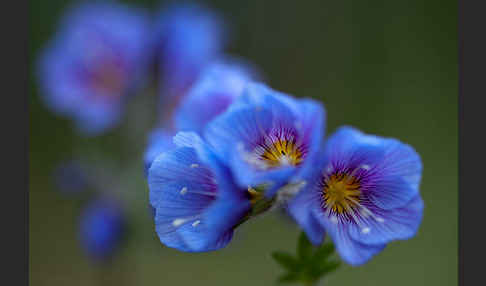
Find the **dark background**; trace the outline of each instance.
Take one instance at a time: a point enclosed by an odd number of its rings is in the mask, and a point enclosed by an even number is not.
[[[275,89],[301,97],[313,97],[324,102],[328,113],[327,134],[343,124],[356,126],[366,132],[397,138],[414,146],[422,157],[424,168],[421,190],[425,203],[424,220],[417,236],[409,241],[393,242],[381,253],[364,266],[356,268],[344,266],[328,278],[328,285],[457,285],[457,196],[458,131],[457,124],[457,3],[453,1],[357,1],[326,1],[207,1],[210,6],[223,14],[232,26],[230,54],[241,56],[258,65],[266,77],[266,82]],[[271,250],[294,250],[298,228],[275,212],[249,222],[238,229],[234,240],[227,248],[213,253],[189,254],[169,249],[160,244],[147,211],[148,189],[143,175],[141,158],[145,146],[146,134],[155,124],[155,92],[149,88],[132,100],[120,126],[97,138],[80,138],[68,120],[52,115],[40,101],[35,77],[31,74],[29,112],[30,280],[32,285],[237,285],[272,285],[280,270],[270,257]],[[52,187],[51,170],[62,160],[76,155],[114,174],[111,183],[126,203],[132,228],[130,239],[110,266],[101,266],[90,262],[79,248],[76,236],[78,216],[82,202],[62,196]],[[49,0],[30,2],[30,64],[34,64],[39,50],[57,29],[57,21],[70,1]],[[161,1],[124,1],[155,9]]]

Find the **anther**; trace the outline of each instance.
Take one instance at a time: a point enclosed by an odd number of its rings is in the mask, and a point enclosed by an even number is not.
[[[200,166],[197,164],[191,164],[190,167],[192,168],[196,168]]]
[[[199,223],[200,225],[200,220],[197,220],[191,224],[193,225],[191,226],[196,227]]]

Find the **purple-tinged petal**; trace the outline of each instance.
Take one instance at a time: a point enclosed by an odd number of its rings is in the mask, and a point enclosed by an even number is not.
[[[149,169],[154,159],[160,154],[171,150],[175,148],[173,141],[173,136],[174,136],[173,132],[159,128],[152,131],[149,136],[147,145],[144,156],[144,167],[145,175],[147,175]]]
[[[314,210],[314,214],[321,225],[326,231],[331,238],[341,258],[347,263],[354,266],[358,266],[363,264],[370,260],[374,256],[383,250],[386,246],[386,244],[381,244],[369,245],[358,242],[352,239],[349,233],[347,225],[342,225],[339,223],[334,223],[321,212]]]
[[[402,240],[409,239],[415,235],[422,220],[423,210],[424,206],[423,201],[419,195],[418,195],[410,201],[404,206],[395,209],[381,210],[377,211],[371,216],[369,216],[361,221],[359,225],[355,224],[351,224],[349,228],[350,235],[355,240],[367,244],[379,244],[386,243],[392,240]]]
[[[234,100],[240,96],[247,82],[256,76],[255,69],[250,67],[245,63],[233,61],[220,61],[212,63],[202,71],[201,75],[190,89],[185,97],[181,102],[179,107],[175,110],[175,125],[178,130],[183,131],[193,131],[200,134],[207,123],[227,109]]]
[[[216,161],[212,161],[215,157],[204,142],[194,133],[180,133],[175,136],[174,142],[177,148],[159,155],[152,164],[149,170],[150,203],[156,208],[156,229],[160,239],[166,245],[185,251],[197,252],[214,250],[227,244],[231,237],[233,229],[238,222],[246,215],[250,208],[250,203],[244,192],[232,183],[230,173]]]
[[[320,224],[312,213],[312,209],[319,208],[319,198],[315,196],[321,195],[313,188],[305,188],[298,193],[289,203],[287,209],[289,213],[294,219],[304,230],[309,240],[315,245],[319,245],[323,242],[325,234],[325,230]]]
[[[191,85],[204,67],[220,55],[226,42],[226,32],[223,20],[219,14],[199,4],[176,5],[178,4],[163,8],[159,14],[155,29],[156,46],[158,51],[159,59],[162,71],[163,81],[168,89],[183,89]]]

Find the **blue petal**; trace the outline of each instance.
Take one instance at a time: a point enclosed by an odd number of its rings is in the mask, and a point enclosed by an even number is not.
[[[87,206],[83,210],[80,217],[79,233],[79,237],[82,248],[94,259],[104,259],[114,254],[114,252],[119,246],[122,240],[126,222],[122,213],[122,211],[116,203],[110,200],[104,199],[98,199]]]
[[[203,167],[191,168],[191,164],[200,164],[200,163],[193,148],[182,147],[159,155],[154,161],[149,170],[150,203],[156,210],[155,218],[156,230],[161,242],[168,246],[184,251],[188,251],[191,249],[177,230],[178,225],[174,223],[178,220],[185,220],[190,225],[197,219],[208,205],[212,202],[213,198],[202,194],[195,193],[192,191],[205,192],[211,192],[212,190],[208,188],[208,170]],[[187,193],[181,194],[184,187]],[[204,234],[200,239],[205,240]]]
[[[290,96],[272,89],[263,84],[254,82],[249,82],[246,86],[241,96],[236,100],[234,105],[235,107],[242,106],[251,106],[256,110],[267,109],[271,111],[273,118],[268,120],[275,126],[281,125],[287,127],[294,127],[294,124],[298,121],[291,107],[288,103],[292,101]]]
[[[319,207],[319,194],[311,187],[307,187],[302,190],[292,199],[288,205],[288,211],[294,219],[306,233],[309,240],[315,245],[319,245],[324,241],[325,230],[319,223],[312,213],[312,209]]]
[[[406,205],[396,209],[385,210],[375,212],[374,217],[369,217],[361,221],[359,226],[355,224],[351,225],[349,229],[350,235],[354,240],[367,244],[382,244],[394,240],[404,240],[413,237],[416,233],[422,220],[423,210],[424,206],[423,201],[419,195],[418,195],[406,204]],[[367,229],[364,233],[363,229]]]
[[[154,36],[157,42],[157,47],[160,58],[160,62],[163,72],[164,80],[167,86],[176,88],[186,86],[192,82],[198,75],[203,68],[220,54],[226,42],[226,32],[224,28],[223,21],[220,15],[201,5],[196,4],[176,5],[178,4],[163,8],[160,12],[156,23]]]
[[[248,149],[253,148],[260,137],[267,134],[271,131],[273,116],[271,111],[267,109],[258,109],[252,106],[241,106],[237,108],[231,108],[216,118],[206,126],[204,136],[210,145],[217,151],[221,158],[228,160],[237,149],[238,145]]]
[[[334,168],[345,169],[353,169],[362,165],[374,165],[382,160],[384,156],[384,150],[382,141],[373,136],[365,136],[359,131],[351,127],[344,126],[340,128],[332,135],[328,139],[325,146],[325,153]]]
[[[247,196],[246,188],[240,188],[235,184],[230,170],[221,163],[219,158],[211,148],[194,132],[179,132],[174,138],[174,143],[179,146],[184,146],[194,148],[202,162],[210,166],[213,173],[218,184],[218,197],[213,203],[205,212],[204,217],[206,218],[205,223],[215,229],[228,229],[235,225],[250,209],[250,203]]]
[[[154,159],[160,154],[175,148],[172,137],[173,137],[172,132],[160,128],[154,130],[150,133],[146,150],[144,156],[144,166],[145,174],[147,174],[150,167]]]
[[[394,209],[405,205],[412,198],[418,195],[419,191],[417,188],[414,188],[406,182],[403,177],[393,176],[386,176],[382,174],[380,175],[375,175],[376,179],[371,175],[369,181],[362,184],[362,186],[366,191],[365,195],[374,205],[381,209],[388,210]]]
[[[157,216],[159,213],[159,208],[166,215],[173,219],[180,218],[197,214],[200,210],[209,205],[213,199],[207,196],[194,193],[191,191],[212,192],[211,188],[212,176],[210,172],[200,161],[194,149],[186,147],[182,147],[160,154],[153,162],[149,169],[148,180],[150,191],[150,202],[157,210]],[[181,189],[186,188],[189,192],[181,196]],[[193,167],[195,163],[199,167],[193,168]]]
[[[118,103],[110,106],[88,102],[84,102],[84,104],[80,104],[78,107],[80,111],[73,112],[76,119],[76,125],[79,131],[86,135],[90,136],[94,136],[98,135],[115,126],[119,122],[121,114],[121,107]]]
[[[217,162],[208,162],[213,159],[212,153],[195,133],[186,133],[182,132],[175,135],[174,142],[178,147],[174,150],[160,154],[154,161],[149,171],[150,202],[156,209],[156,230],[162,242],[169,246],[185,251],[207,251],[222,247],[230,240],[233,228],[249,210],[250,204],[244,193],[232,183],[230,173]]]
[[[255,74],[250,68],[243,64],[244,63],[230,62],[215,62],[203,70],[200,77],[185,97],[175,112],[175,125],[177,129],[183,131],[187,130],[202,133],[203,129],[207,123],[227,109],[227,108],[242,92],[245,85]]]
[[[342,259],[347,263],[353,266],[359,266],[369,261],[374,256],[383,250],[386,246],[386,244],[381,244],[369,245],[358,242],[352,239],[348,231],[347,225],[342,225],[338,223],[337,224],[332,222],[326,217],[323,214],[320,210],[313,209],[314,214],[321,225],[326,231],[332,239],[337,251]]]
[[[390,138],[382,138],[385,151],[383,160],[379,166],[379,171],[385,175],[382,176],[394,176],[401,177],[412,188],[418,191],[420,185],[422,170],[423,169],[421,159],[417,152],[409,145],[403,143],[398,140]]]
[[[326,117],[326,112],[323,106],[319,103],[310,99],[304,99],[299,102],[295,111],[299,120],[299,125],[298,131],[302,141],[307,142],[308,147],[307,156],[306,158],[300,167],[298,173],[293,180],[300,180],[308,176],[307,173],[312,172],[315,168],[313,161],[313,157],[320,156],[320,152],[322,148],[324,133],[325,135]]]
[[[180,227],[177,231],[184,239],[184,243],[189,246],[188,250],[183,251],[190,252],[204,252],[217,250],[223,248],[231,241],[233,234],[233,229],[217,237],[216,240],[208,238],[207,234],[213,234],[208,228],[203,226],[203,222],[202,222],[195,227],[191,224],[187,224]]]
[[[368,170],[360,173],[364,179],[362,187],[363,191],[374,204],[383,209],[390,209],[402,206],[419,193],[419,184],[422,170],[422,166],[420,158],[413,148],[395,139],[379,137],[365,134],[351,127],[341,127],[335,134],[330,137],[325,148],[326,154],[335,168],[351,170],[367,165]]]

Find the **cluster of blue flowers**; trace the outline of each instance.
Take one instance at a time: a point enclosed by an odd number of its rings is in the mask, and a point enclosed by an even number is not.
[[[132,97],[138,94],[154,80],[159,92],[160,104],[159,109],[161,116],[159,124],[149,136],[149,147],[145,153],[146,172],[159,151],[173,149],[172,137],[175,133],[175,126],[181,130],[200,130],[210,118],[199,117],[191,111],[195,105],[199,105],[209,91],[219,101],[211,106],[205,105],[206,113],[222,112],[242,89],[245,82],[257,74],[254,67],[244,61],[223,54],[227,36],[223,18],[213,11],[201,5],[187,3],[162,7],[154,15],[140,8],[113,1],[86,1],[72,5],[60,21],[58,30],[40,53],[36,71],[43,101],[48,109],[58,115],[72,120],[79,134],[83,136],[99,136],[112,129],[120,123],[127,105]],[[66,195],[85,195],[89,189],[96,192],[83,207],[79,222],[79,238],[81,246],[89,256],[96,260],[107,260],[119,248],[127,222],[123,208],[116,198],[116,193],[105,188],[98,175],[87,171],[89,165],[81,166],[78,161],[60,164],[53,174],[56,187]],[[179,106],[175,120],[167,120],[166,115],[183,97],[185,101]]]
[[[323,104],[311,99],[302,99],[274,90],[263,83],[255,67],[223,54],[226,38],[221,19],[211,11],[196,5],[174,6],[160,12],[154,21],[143,11],[112,2],[103,4],[85,4],[72,9],[63,22],[63,28],[45,50],[39,68],[45,101],[52,110],[74,120],[82,134],[99,134],[112,127],[119,121],[123,107],[133,91],[142,86],[155,62],[161,99],[161,120],[150,135],[144,158],[144,167],[149,187],[149,199],[154,216],[156,231],[163,245],[187,252],[198,252],[216,250],[226,246],[239,225],[263,212],[279,206],[284,207],[305,232],[312,243],[319,245],[329,235],[342,259],[352,265],[360,265],[382,250],[390,241],[409,238],[415,235],[422,219],[423,203],[419,191],[422,168],[420,157],[412,147],[394,139],[365,134],[352,127],[342,127],[325,139],[326,113]],[[89,223],[81,227],[91,242],[85,243],[89,249],[100,249],[97,241],[106,242],[105,247],[115,238],[100,229],[119,233],[119,217],[107,211],[96,212],[106,219],[99,223]]]
[[[94,1],[71,6],[59,24],[60,28],[42,51],[38,64],[37,72],[45,104],[52,112],[71,119],[76,123],[77,130],[82,134],[92,136],[99,135],[116,126],[120,120],[127,101],[143,87],[147,85],[152,76],[152,71],[156,69],[163,103],[167,104],[165,99],[171,97],[172,102],[194,82],[204,68],[220,57],[226,38],[221,19],[209,9],[195,4],[177,5],[162,8],[158,14],[152,15],[141,9],[113,1]]]
[[[205,108],[194,105],[191,111],[204,118],[213,117],[205,125],[201,132],[181,131],[174,136],[172,147],[163,149],[154,159],[148,171],[151,204],[155,209],[155,225],[160,239],[165,245],[184,251],[207,251],[224,247],[230,240],[236,227],[253,215],[259,201],[282,202],[290,214],[306,233],[310,241],[317,245],[323,243],[325,232],[331,237],[343,260],[355,266],[364,263],[381,250],[392,240],[410,238],[416,233],[422,217],[423,205],[419,192],[419,185],[422,169],[420,157],[411,147],[397,140],[365,134],[351,127],[342,127],[324,141],[325,109],[320,103],[310,99],[298,99],[271,89],[261,83],[249,82],[223,113],[214,116],[205,112]],[[206,92],[206,105],[211,105],[219,99]]]

